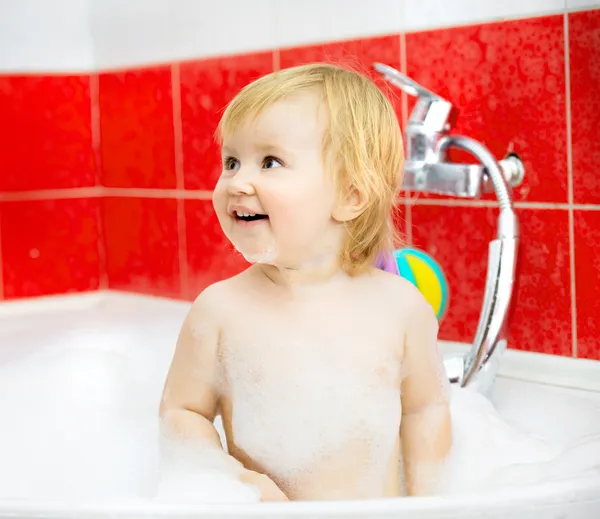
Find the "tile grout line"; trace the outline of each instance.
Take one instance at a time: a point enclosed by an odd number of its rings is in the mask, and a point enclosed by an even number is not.
[[[99,98],[100,93],[99,80],[99,76],[96,72],[89,75],[90,85],[90,106],[92,147],[95,164],[95,174],[96,186],[102,186],[102,166],[101,143],[100,99]]]
[[[418,196],[406,197],[406,203],[411,206],[434,206],[457,207],[498,207],[499,205],[497,201],[475,200],[447,199],[438,199],[422,198],[417,195],[420,193],[413,193]]]
[[[407,65],[406,42],[406,33],[402,31],[399,35],[400,64],[400,72],[401,72],[407,75]],[[407,122],[408,118],[408,98],[406,92],[403,90],[401,90],[401,101],[402,123],[403,127],[406,127]]]
[[[178,63],[174,63],[171,67],[171,89],[174,144],[175,175],[176,181],[176,190],[185,190],[183,154],[181,110],[180,73],[180,67]]]
[[[565,105],[567,141],[567,164],[568,198],[569,206],[568,210],[569,246],[570,289],[571,307],[572,352],[572,357],[577,357],[578,353],[577,320],[577,315],[575,259],[574,214],[574,196],[573,173],[572,146],[571,106],[570,81],[570,66],[569,25],[569,14],[565,11],[564,18],[564,31],[565,71]]]
[[[103,193],[104,191],[105,196],[126,197],[153,198],[174,198],[184,200],[212,200],[212,190],[188,190],[166,189],[156,188],[158,189],[132,188],[104,188]]]
[[[29,201],[59,199],[112,197],[159,198],[173,198],[185,200],[212,200],[212,190],[149,188],[90,187],[54,189],[32,191],[0,192],[0,201],[12,202],[17,201]],[[400,196],[396,202],[413,206],[417,205],[428,206],[455,207],[498,207],[498,202],[494,200],[487,200],[452,198],[436,198],[406,197]],[[514,207],[519,209],[538,210],[548,209],[553,210],[567,210],[571,209],[581,211],[600,211],[600,204],[572,204],[557,202],[536,202],[518,201],[514,203]]]
[[[0,301],[4,299],[4,271],[3,264],[2,243],[2,215],[0,210]]]
[[[135,188],[99,187],[87,187],[9,192],[0,192],[0,201],[10,202],[60,199],[113,197],[158,198],[173,198],[185,200],[212,200],[212,190],[153,188]],[[419,205],[426,206],[457,207],[498,207],[498,202],[494,200],[489,200],[454,198],[437,198],[405,197],[401,196],[397,199],[397,203],[404,203],[411,206]],[[536,202],[518,201],[514,203],[514,207],[519,209],[538,210],[548,209],[553,210],[567,210],[571,209],[581,211],[600,211],[600,204],[573,204],[557,202]]]
[[[98,249],[100,269],[99,276],[99,289],[104,290],[109,288],[108,263],[108,258],[105,234],[104,222],[102,217],[103,213],[103,202],[104,198],[100,197],[96,215],[98,231],[98,242],[97,247]]]
[[[412,220],[412,208],[405,198],[404,202],[405,212],[405,237],[408,244],[412,246],[413,244]]]
[[[181,297],[187,295],[188,279],[187,250],[187,241],[185,215],[185,201],[182,199],[176,199],[176,208],[178,231],[178,247],[180,292]]]
[[[99,73],[91,73],[89,77],[90,83],[91,136],[95,165],[96,186],[100,191],[102,188],[102,163],[100,105],[100,97]],[[99,262],[99,289],[103,290],[108,288],[109,285],[105,233],[102,216],[102,200],[100,200],[96,217],[98,233],[97,247]]]
[[[513,203],[515,208],[526,209],[547,209],[566,210],[569,208],[569,204],[560,202],[552,203],[554,202],[529,202],[517,201]]]
[[[410,192],[406,192],[404,197],[405,217],[405,233],[407,244],[412,246],[413,239],[412,216],[412,206],[408,200],[410,197]],[[400,71],[406,74],[407,70],[406,41],[405,32],[401,31],[399,34]],[[406,126],[408,118],[407,110],[408,112],[407,94],[402,90],[400,94],[401,104],[402,131],[404,136],[404,130]]]
[[[184,162],[183,157],[183,144],[181,110],[180,67],[178,63],[174,63],[171,67],[171,90],[173,122],[176,187],[177,192],[185,190]],[[183,198],[177,197],[176,203],[177,207],[178,247],[180,294],[182,296],[186,296],[188,284],[187,241],[185,213],[185,203]]]
[[[0,201],[31,201],[57,199],[88,198],[92,198],[101,197],[104,189],[100,186],[91,186],[89,187],[81,187],[52,189],[32,191],[0,192]]]

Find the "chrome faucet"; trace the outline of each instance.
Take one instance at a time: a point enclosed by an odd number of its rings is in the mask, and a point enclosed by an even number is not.
[[[374,68],[390,83],[412,96],[417,97],[417,103],[411,114],[406,127],[406,155],[403,186],[407,191],[438,193],[464,198],[480,198],[483,193],[495,192],[499,205],[499,212],[496,238],[490,242],[486,283],[483,304],[476,333],[471,350],[464,356],[451,356],[443,359],[450,382],[462,386],[473,386],[486,394],[491,388],[497,372],[501,355],[507,347],[507,329],[515,279],[519,239],[518,219],[513,209],[511,187],[521,184],[524,174],[523,164],[516,155],[510,155],[498,162],[484,145],[471,138],[450,134],[458,113],[455,107],[449,102],[388,65],[374,62]],[[445,159],[450,148],[463,149],[478,158],[479,164],[465,164],[451,163]]]

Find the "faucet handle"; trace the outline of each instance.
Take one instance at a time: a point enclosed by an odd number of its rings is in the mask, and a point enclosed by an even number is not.
[[[425,88],[409,77],[390,66],[377,62],[376,61],[373,65],[376,70],[390,83],[401,89],[408,94],[415,97],[425,97],[445,101],[441,97]]]
[[[413,125],[417,127],[416,131],[430,133],[446,133],[454,125],[458,111],[450,102],[422,86],[415,81],[404,74],[389,66],[378,62],[372,63],[376,71],[380,73],[387,81],[401,89],[409,95],[417,97],[417,102],[409,119],[409,126]]]

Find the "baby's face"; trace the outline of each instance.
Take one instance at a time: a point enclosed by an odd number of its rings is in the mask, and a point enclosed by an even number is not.
[[[300,268],[330,261],[331,257],[337,257],[341,240],[340,226],[331,217],[335,202],[335,188],[330,175],[326,173],[323,156],[323,137],[327,122],[327,113],[319,104],[319,98],[312,92],[303,92],[278,102],[263,112],[257,119],[241,125],[234,134],[224,137],[222,150],[223,172],[214,190],[213,202],[220,224],[229,240],[250,262],[266,263],[289,268]]]

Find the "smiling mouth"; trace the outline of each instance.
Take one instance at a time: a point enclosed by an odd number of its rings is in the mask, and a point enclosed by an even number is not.
[[[236,219],[241,221],[250,222],[260,220],[268,219],[268,215],[264,214],[243,213],[235,211],[234,215]]]

